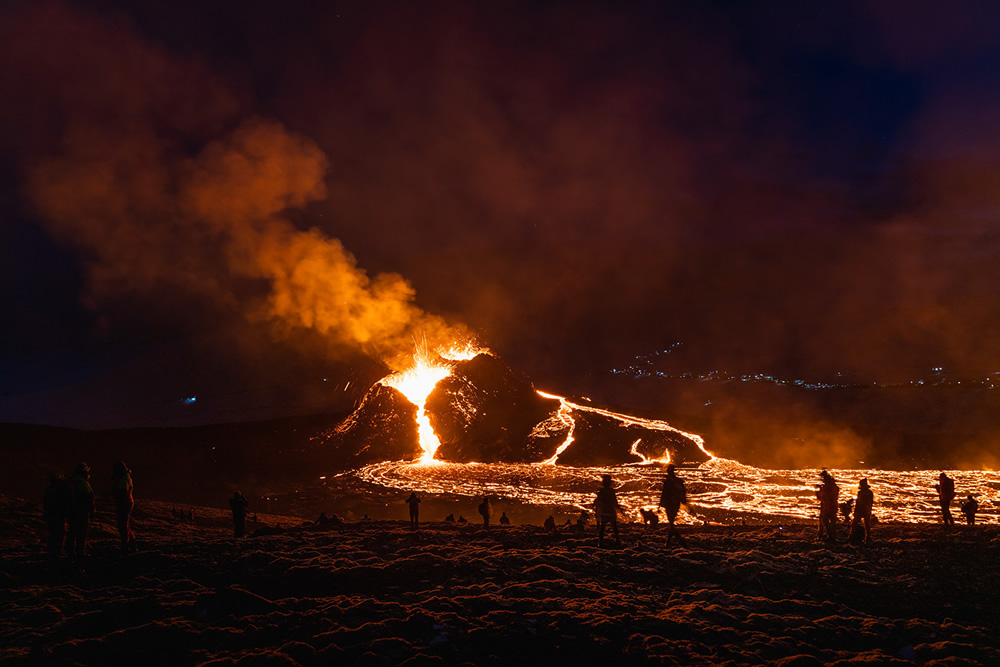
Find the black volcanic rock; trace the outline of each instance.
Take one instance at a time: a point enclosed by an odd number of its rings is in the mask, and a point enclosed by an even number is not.
[[[416,420],[416,408],[399,390],[377,383],[366,394],[357,409],[337,426],[329,436],[329,444],[334,446],[342,468],[352,467],[379,461],[417,459],[423,454],[419,442]]]
[[[490,355],[481,354],[470,360],[458,362],[450,376],[440,381],[428,398],[426,408],[432,425],[441,442],[436,458],[453,461],[506,462],[537,462],[551,457],[568,432],[568,426],[560,426],[555,419],[560,407],[559,400],[541,397],[528,379],[517,376],[504,362]],[[536,431],[536,425],[549,420],[553,429]]]
[[[661,459],[669,452],[670,461],[676,464],[705,462],[709,458],[693,440],[679,433],[636,423],[630,423],[604,414],[583,409],[574,409],[571,413],[575,426],[573,443],[558,457],[558,464],[576,466],[599,466],[641,462],[644,458],[651,460]],[[637,454],[632,453],[633,445]]]

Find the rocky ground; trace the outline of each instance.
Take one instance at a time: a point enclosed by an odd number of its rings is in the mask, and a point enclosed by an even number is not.
[[[623,525],[622,547],[598,548],[595,531],[546,533],[539,525],[494,528],[433,521],[412,532],[403,521],[362,521],[329,527],[303,526],[303,518],[258,515],[259,535],[234,540],[226,511],[139,500],[134,516],[141,551],[131,556],[119,556],[109,505],[101,503],[88,557],[80,563],[46,557],[39,504],[0,496],[0,663],[7,665],[255,665],[540,664],[914,664],[1000,664],[1000,525],[959,527],[880,525],[870,545],[825,544],[815,540],[812,525],[684,527],[686,547],[668,546],[664,528]]]

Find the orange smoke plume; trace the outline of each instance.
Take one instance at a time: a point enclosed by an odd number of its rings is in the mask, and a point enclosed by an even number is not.
[[[56,81],[49,98],[33,102],[70,110],[58,141],[44,149],[34,146],[27,161],[25,192],[54,238],[81,250],[88,270],[87,304],[98,310],[108,301],[127,296],[147,298],[166,288],[242,313],[250,323],[267,323],[275,336],[288,339],[296,330],[309,329],[323,334],[331,343],[331,356],[344,347],[361,351],[400,369],[408,364],[417,335],[434,347],[465,336],[465,332],[415,306],[415,290],[402,276],[391,273],[369,276],[340,242],[314,229],[302,229],[289,219],[290,212],[326,198],[329,160],[313,141],[272,121],[252,116],[239,122],[235,105],[217,104],[206,123],[193,123],[186,114],[163,114],[163,107],[187,111],[208,86],[189,83],[188,76],[205,78],[201,69],[169,57],[120,25],[51,8],[22,19],[52,34],[40,43],[68,41],[65,49],[46,52],[44,61]],[[100,64],[89,75],[101,80],[87,89],[72,85],[75,60]],[[130,57],[107,59],[108,44],[118,44]],[[211,129],[223,125],[235,128],[223,136]],[[30,51],[36,48],[26,41],[13,48]],[[186,82],[171,90],[162,81]]]

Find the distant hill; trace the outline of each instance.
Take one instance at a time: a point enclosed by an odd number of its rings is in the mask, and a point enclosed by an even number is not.
[[[327,447],[324,435],[347,415],[335,414],[287,418],[278,420],[177,428],[147,428],[92,431],[21,424],[0,424],[0,493],[31,498],[40,496],[51,473],[70,473],[76,461],[87,461],[92,469],[92,482],[97,493],[107,493],[112,463],[122,458],[133,469],[137,491],[142,497],[219,506],[235,489],[252,485],[257,491],[287,487],[290,483],[342,469],[353,461],[355,453]]]

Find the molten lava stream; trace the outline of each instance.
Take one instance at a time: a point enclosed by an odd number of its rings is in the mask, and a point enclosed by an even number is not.
[[[568,428],[568,432],[565,440],[557,449],[552,457],[542,462],[543,465],[555,465],[559,456],[574,442],[575,421],[572,417],[572,409],[568,401],[563,397],[538,390],[535,392],[545,398],[560,400],[560,407],[556,419]]]

